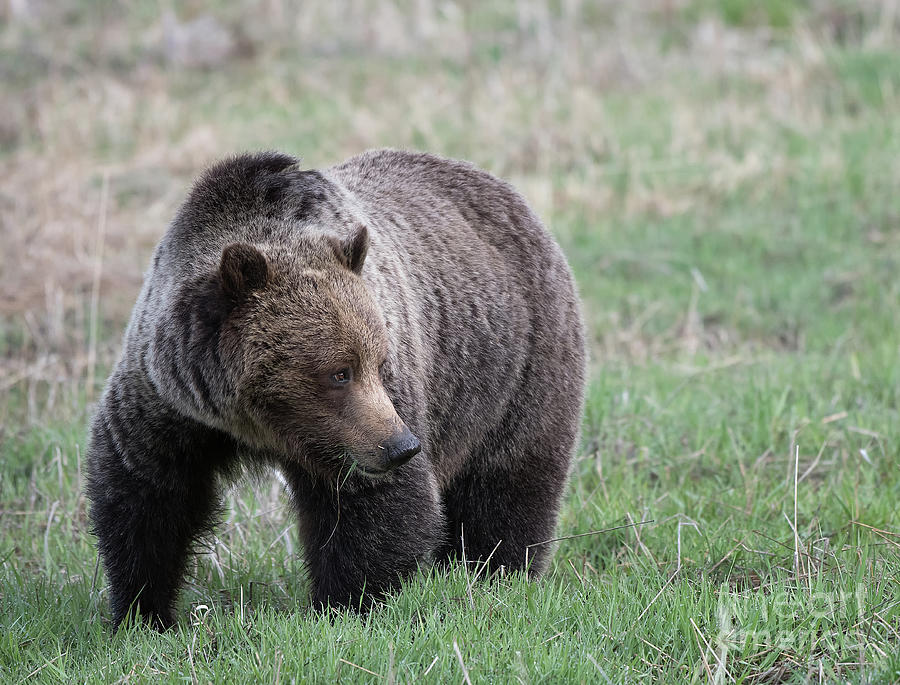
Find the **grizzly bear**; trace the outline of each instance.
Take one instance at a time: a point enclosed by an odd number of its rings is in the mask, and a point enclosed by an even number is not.
[[[116,627],[132,612],[160,629],[174,623],[173,607],[192,543],[216,523],[222,485],[246,469],[273,467],[283,474],[298,514],[314,606],[366,607],[422,565],[464,558],[537,576],[547,568],[554,528],[578,433],[586,374],[583,325],[573,279],[562,252],[520,195],[508,184],[466,163],[424,154],[388,150],[365,153],[324,171],[302,170],[294,157],[272,152],[240,155],[215,164],[198,179],[157,248],[123,340],[123,350],[93,418],[87,475],[91,519],[108,580],[112,617]]]

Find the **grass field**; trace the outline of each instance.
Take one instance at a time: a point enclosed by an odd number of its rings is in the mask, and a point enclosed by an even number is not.
[[[77,3],[10,2],[0,25],[0,433],[0,682],[716,682],[892,682],[900,679],[900,5],[892,1],[686,0],[445,3],[386,0],[305,4],[289,0],[225,3],[214,13],[230,42],[220,55],[177,53],[202,3],[179,4],[173,20],[152,1]],[[476,569],[423,572],[368,616],[311,613],[289,507],[275,480],[243,484],[228,493],[226,519],[191,566],[176,630],[160,635],[141,628],[110,634],[104,579],[88,527],[81,477],[87,425],[150,253],[193,176],[214,158],[240,149],[282,148],[316,167],[377,146],[410,147],[468,159],[516,183],[557,236],[575,270],[590,326],[591,375],[583,434],[559,528],[560,543],[550,574],[537,584],[515,577],[475,581]]]

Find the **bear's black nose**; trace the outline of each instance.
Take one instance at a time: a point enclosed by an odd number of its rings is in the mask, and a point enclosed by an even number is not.
[[[385,443],[381,445],[385,451],[385,468],[392,469],[400,466],[408,461],[414,456],[421,451],[421,443],[411,431],[404,425],[401,431],[395,434]]]

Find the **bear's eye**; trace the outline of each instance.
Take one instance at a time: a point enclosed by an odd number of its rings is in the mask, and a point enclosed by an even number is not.
[[[330,376],[331,381],[337,385],[345,385],[351,381],[352,377],[352,370],[348,367],[338,371],[334,373]]]

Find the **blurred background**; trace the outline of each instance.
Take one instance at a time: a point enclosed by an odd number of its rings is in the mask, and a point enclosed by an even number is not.
[[[747,344],[793,348],[837,332],[814,322],[817,306],[844,306],[860,292],[858,268],[885,276],[897,267],[895,184],[900,163],[898,2],[890,0],[639,0],[502,0],[497,2],[412,0],[182,2],[8,0],[0,11],[0,179],[0,389],[24,383],[33,389],[27,408],[32,422],[65,391],[94,393],[99,384],[94,365],[109,364],[153,247],[193,179],[212,160],[235,151],[273,147],[300,156],[309,168],[332,164],[367,148],[393,146],[465,158],[515,183],[553,230],[572,259],[588,304],[597,357],[629,360],[712,349],[730,354]],[[894,251],[888,264],[842,263],[860,242]],[[821,261],[820,279],[792,273],[792,259]],[[837,226],[820,224],[833,215],[835,202],[849,216]],[[877,280],[868,284],[896,294],[896,282]]]

